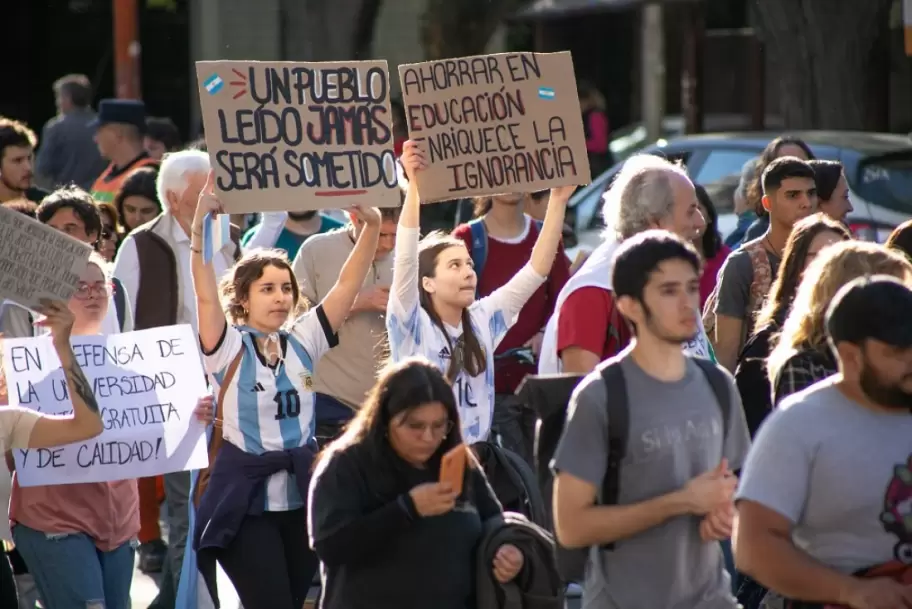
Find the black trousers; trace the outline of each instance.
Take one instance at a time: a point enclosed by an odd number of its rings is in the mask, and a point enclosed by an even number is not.
[[[306,508],[283,512],[266,512],[259,516],[246,516],[239,531],[228,547],[217,552],[215,557],[235,587],[244,609],[301,609],[305,600],[318,566],[318,559],[309,546]]]

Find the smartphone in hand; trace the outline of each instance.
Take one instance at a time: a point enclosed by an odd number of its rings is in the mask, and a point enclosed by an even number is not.
[[[442,457],[439,481],[449,483],[458,496],[462,491],[467,459],[466,451],[468,450],[465,444],[459,444],[448,452]]]

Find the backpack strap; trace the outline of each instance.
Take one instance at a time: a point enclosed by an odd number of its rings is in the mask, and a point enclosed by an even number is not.
[[[606,405],[608,417],[608,461],[602,488],[602,497],[600,503],[604,505],[616,505],[619,499],[620,485],[620,466],[626,454],[629,434],[629,409],[627,389],[620,360],[609,363],[600,371],[605,387],[607,395]],[[614,543],[604,545],[602,549],[614,549]]]
[[[200,470],[196,483],[196,487],[191,495],[194,500],[194,504],[198,507],[208,485],[211,470],[216,457],[224,442],[222,427],[223,405],[227,389],[236,373],[244,353],[243,346],[238,353],[230,363],[220,384],[212,430],[207,449],[209,464],[207,468]]]
[[[723,424],[723,437],[726,437],[729,427],[729,421],[731,417],[731,386],[725,373],[714,362],[698,357],[690,357],[702,371],[710,385],[718,404],[722,414]]]
[[[471,243],[470,254],[472,259],[475,272],[480,282],[480,278],[486,261],[487,253],[487,231],[482,217],[468,222],[471,233]],[[476,286],[476,298],[478,295]]]

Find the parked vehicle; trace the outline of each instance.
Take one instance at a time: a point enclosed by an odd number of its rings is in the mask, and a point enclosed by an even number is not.
[[[912,217],[912,140],[904,135],[860,132],[820,131],[788,132],[804,140],[811,148],[817,158],[840,161],[844,165],[854,211],[846,218],[853,233],[861,239],[883,242],[895,226]],[[733,211],[733,197],[744,162],[759,156],[767,144],[782,132],[734,132],[686,136],[658,142],[642,149],[642,153],[655,154],[683,163],[692,179],[705,187],[712,198],[719,214],[719,228],[724,237],[733,230],[737,221]],[[622,166],[620,162],[593,180],[591,184],[581,189],[570,199],[568,212],[579,242],[568,254],[573,258],[579,249],[591,251],[600,243],[603,224],[601,216],[602,196]]]

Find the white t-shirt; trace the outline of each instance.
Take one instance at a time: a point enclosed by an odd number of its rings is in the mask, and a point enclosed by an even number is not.
[[[477,301],[469,307],[473,330],[485,353],[486,368],[484,373],[471,377],[461,370],[453,385],[460,416],[464,442],[471,443],[486,440],[491,428],[495,395],[493,354],[497,346],[515,322],[523,306],[547,278],[537,274],[528,263],[511,280],[488,296]],[[419,303],[418,250],[419,230],[405,228],[400,225],[398,229],[392,286],[389,298],[386,320],[392,360],[399,361],[414,356],[423,356],[438,365],[445,374],[449,366],[451,354],[446,337]],[[462,334],[461,322],[457,327],[445,326],[453,345]]]
[[[218,396],[228,367],[243,348],[244,354],[226,390],[220,415],[224,439],[245,452],[254,454],[302,447],[313,439],[315,424],[312,379],[315,362],[337,342],[322,308],[318,306],[297,319],[289,332],[282,331],[277,334],[283,359],[278,365],[270,367],[256,344],[255,331],[245,327],[226,326],[225,333],[213,351],[204,355],[205,369],[213,377],[214,390]],[[286,511],[301,508],[305,505],[292,475],[283,471],[270,476],[266,486],[266,511]]]

